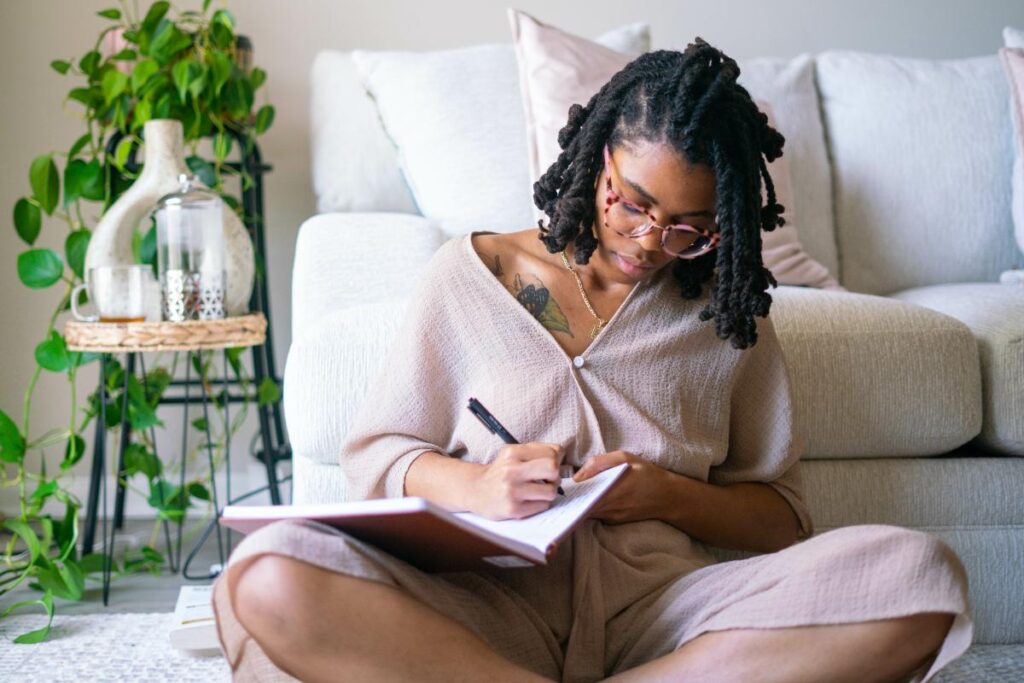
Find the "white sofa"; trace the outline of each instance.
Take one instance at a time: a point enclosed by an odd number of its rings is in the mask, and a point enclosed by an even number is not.
[[[796,195],[811,187],[824,190],[797,200],[807,207],[799,229],[807,251],[834,273],[849,292],[782,286],[773,291],[772,313],[792,378],[798,425],[807,447],[803,460],[805,490],[818,533],[850,524],[883,523],[930,531],[951,545],[967,565],[979,643],[1024,643],[1024,427],[1024,288],[997,282],[1002,270],[1022,267],[1010,217],[1011,148],[1008,93],[995,55],[943,63],[840,52],[802,57],[812,72],[818,125],[783,131],[794,156]],[[327,51],[318,55],[312,71],[313,158],[319,213],[300,226],[293,275],[293,339],[285,370],[284,401],[294,455],[294,503],[344,500],[344,486],[337,460],[343,438],[401,320],[408,291],[435,250],[455,234],[420,214],[403,180],[396,152],[357,77],[349,53]],[[779,80],[797,61],[753,60],[740,65],[753,78]],[[720,551],[722,560],[745,554]],[[493,229],[483,216],[479,229]]]

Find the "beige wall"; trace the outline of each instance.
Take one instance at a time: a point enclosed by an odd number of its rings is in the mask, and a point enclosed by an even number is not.
[[[257,102],[267,97],[277,108],[276,124],[262,140],[263,158],[275,168],[266,179],[268,261],[279,367],[283,368],[290,336],[290,272],[297,227],[313,212],[308,129],[309,69],[318,49],[435,49],[509,40],[504,2],[489,0],[448,0],[441,2],[386,0],[344,2],[337,0],[237,0],[228,5],[237,18],[239,31],[253,38],[256,64],[267,70],[269,79]],[[832,2],[797,0],[716,2],[636,0],[632,3],[575,0],[555,3],[532,0],[516,5],[542,19],[586,37],[627,22],[649,21],[655,48],[681,48],[697,34],[735,57],[785,56],[836,48],[862,50],[928,58],[953,58],[993,53],[1000,45],[1003,25],[1024,26],[1024,4],[1018,0],[928,0]],[[57,75],[47,66],[52,59],[78,58],[89,48],[106,22],[94,13],[118,3],[114,0],[0,0],[0,82],[3,91],[0,131],[0,212],[5,217],[0,239],[0,407],[20,421],[22,394],[33,369],[32,350],[41,338],[56,292],[29,292],[16,280],[15,260],[22,247],[9,220],[16,199],[28,193],[27,171],[34,155],[65,151],[82,131],[77,105],[61,105],[74,79]],[[32,411],[32,434],[68,421],[66,381],[44,374]],[[57,222],[44,226],[42,245],[60,247],[66,227]],[[80,395],[93,386],[96,372],[92,368],[80,378]],[[167,410],[168,443],[177,443],[174,412]],[[87,462],[78,468],[76,489],[84,496]],[[0,509],[11,511],[14,501],[9,490],[0,492]],[[199,8],[201,0],[179,0],[179,8]]]

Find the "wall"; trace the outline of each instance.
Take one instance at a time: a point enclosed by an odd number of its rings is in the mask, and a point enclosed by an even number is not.
[[[240,32],[253,38],[256,64],[269,72],[269,80],[257,101],[275,104],[277,119],[261,143],[264,159],[275,168],[265,179],[268,263],[279,368],[283,369],[289,342],[291,261],[298,226],[314,212],[308,144],[309,68],[318,49],[440,49],[510,39],[504,3],[491,0],[446,0],[438,2],[305,0],[237,0],[226,5],[235,14]],[[682,48],[697,34],[734,57],[779,56],[841,48],[928,58],[954,58],[993,53],[1000,45],[1003,25],[1024,26],[1024,4],[1017,0],[936,0],[817,2],[797,0],[716,2],[635,0],[631,3],[574,0],[555,3],[532,0],[516,5],[541,19],[587,37],[619,25],[642,20],[651,23],[654,48]],[[56,293],[29,291],[16,280],[15,259],[23,248],[9,219],[16,199],[28,193],[28,167],[36,154],[65,151],[82,131],[78,104],[61,104],[74,80],[56,74],[48,65],[52,59],[79,59],[106,24],[95,12],[117,4],[115,0],[4,0],[0,5],[0,115],[0,208],[6,218],[0,235],[0,408],[20,421],[23,393],[33,370],[32,353],[44,330]],[[31,410],[32,435],[67,422],[69,400],[64,379],[44,373]],[[255,463],[236,454],[236,492],[259,480]],[[66,228],[57,221],[44,227],[41,245],[60,248]],[[180,416],[169,408],[162,413],[169,426],[165,440],[173,453]],[[83,499],[88,472],[88,458],[78,466],[75,489]],[[95,369],[91,368],[79,378],[79,396],[95,385]],[[15,510],[13,489],[0,490],[0,510]],[[198,9],[201,0],[179,0],[177,7]],[[143,513],[147,506],[132,498],[128,511]],[[235,451],[244,452],[252,424]]]

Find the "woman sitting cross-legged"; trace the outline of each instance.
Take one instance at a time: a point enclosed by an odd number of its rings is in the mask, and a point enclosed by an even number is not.
[[[493,519],[522,518],[550,508],[561,473],[582,480],[623,462],[628,470],[545,566],[428,573],[327,525],[306,521],[277,522],[250,535],[236,548],[214,588],[219,634],[236,680],[371,681],[697,681],[820,682],[927,681],[969,647],[973,632],[964,566],[948,545],[925,533],[891,525],[856,525],[816,534],[802,496],[799,462],[804,443],[795,435],[789,376],[769,311],[776,282],[761,261],[761,233],[783,223],[767,164],[781,155],[784,140],[739,84],[736,62],[699,38],[685,50],[645,53],[614,75],[585,106],[573,105],[558,139],[562,152],[534,187],[534,202],[548,217],[535,228],[507,234],[482,230],[451,239],[436,252],[412,295],[408,316],[338,456],[350,500],[419,495],[454,511],[468,510]],[[470,396],[478,397],[523,444],[502,444],[464,408]],[[718,562],[707,546],[758,552],[747,559]]]

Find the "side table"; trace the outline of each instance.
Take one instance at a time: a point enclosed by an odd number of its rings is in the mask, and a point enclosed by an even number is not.
[[[170,569],[192,579],[209,579],[216,575],[188,576],[188,563],[215,527],[221,566],[225,563],[224,545],[218,522],[222,509],[218,500],[209,417],[210,390],[203,381],[193,381],[191,375],[193,362],[203,350],[220,350],[223,354],[224,369],[221,384],[223,389],[227,431],[226,436],[230,436],[230,417],[227,411],[232,400],[245,400],[245,396],[231,396],[229,388],[227,348],[252,347],[265,344],[267,322],[262,312],[216,320],[197,320],[181,322],[87,323],[73,320],[66,323],[64,333],[68,350],[100,353],[99,408],[95,428],[93,454],[83,539],[83,554],[92,551],[97,522],[101,485],[104,511],[102,539],[104,552],[103,601],[107,605],[111,572],[110,562],[115,530],[122,526],[125,495],[124,474],[126,449],[131,440],[131,426],[128,414],[128,401],[122,401],[120,420],[115,511],[108,538],[107,531],[105,462],[106,458],[106,361],[111,354],[125,354],[124,375],[124,392],[128,391],[129,379],[135,374],[137,362],[145,384],[145,363],[143,354],[147,352],[186,351],[185,382],[171,382],[184,387],[185,396],[164,401],[183,404],[182,462],[180,486],[184,487],[189,405],[194,402],[201,403],[211,481],[211,493],[215,514],[186,563],[181,563],[183,518],[178,520],[177,553],[173,552],[168,521],[163,519]],[[266,469],[268,487],[275,494],[272,498],[279,501],[276,461],[272,449],[264,447],[260,453]],[[230,438],[225,438],[227,504],[232,504],[230,465]],[[264,444],[272,443],[269,420],[260,419],[260,436]],[[190,397],[191,385],[199,385],[200,401]],[[156,451],[155,427],[149,427],[155,455]]]

